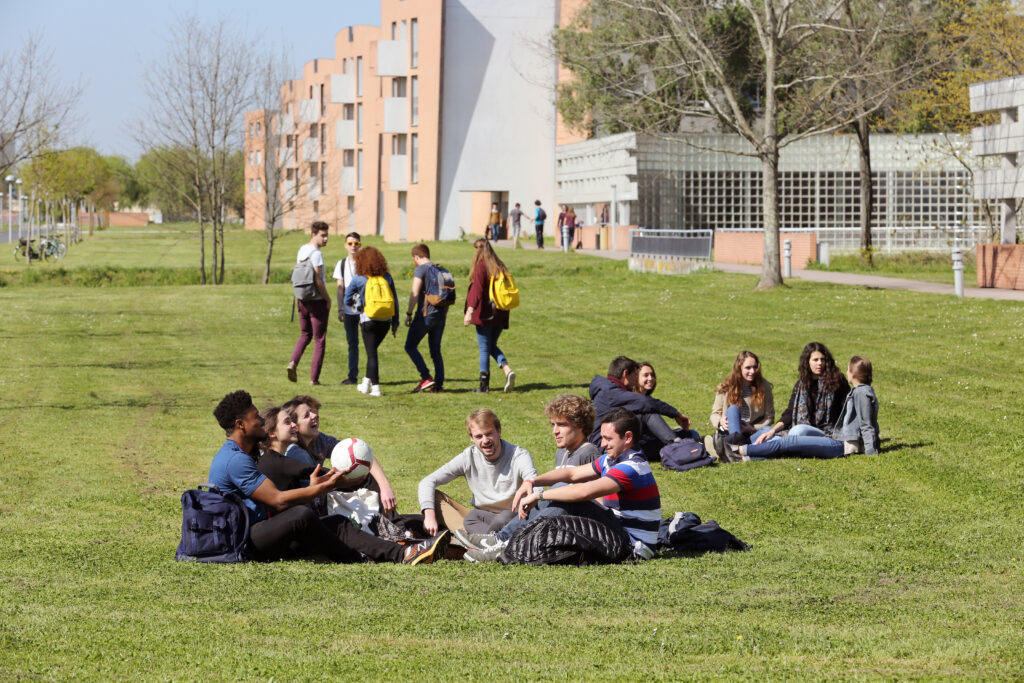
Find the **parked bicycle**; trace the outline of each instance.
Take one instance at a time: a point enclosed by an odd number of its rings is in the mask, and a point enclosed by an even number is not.
[[[14,249],[14,256],[16,261],[20,262],[26,258],[26,256],[32,260],[61,260],[66,254],[67,249],[63,241],[51,239],[52,238],[44,237],[39,240],[38,250],[36,244],[36,240],[29,241],[24,238],[20,238],[17,245]]]

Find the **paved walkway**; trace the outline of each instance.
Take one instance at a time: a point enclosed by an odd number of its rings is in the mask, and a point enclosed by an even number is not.
[[[954,295],[953,285],[909,279],[854,273],[800,269],[793,269],[793,277],[818,282],[827,282],[846,285],[910,291],[925,293]],[[1024,291],[973,287],[965,286],[964,291],[965,298],[976,298],[1001,300],[1024,301]],[[761,274],[761,266],[715,262],[712,268],[725,272],[757,275]],[[587,249],[579,249],[578,253],[618,260],[627,260],[628,252]],[[531,234],[531,240],[520,239],[520,244],[527,249],[537,249]],[[511,241],[500,240],[498,246],[511,247]],[[549,246],[546,250],[557,251],[554,247]]]

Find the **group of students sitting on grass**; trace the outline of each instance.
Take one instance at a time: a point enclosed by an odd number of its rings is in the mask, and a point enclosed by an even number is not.
[[[336,562],[375,561],[425,565],[443,556],[481,562],[499,560],[512,539],[538,519],[565,516],[584,519],[627,546],[633,559],[650,559],[658,546],[662,512],[659,489],[649,462],[656,449],[680,439],[700,439],[683,413],[650,395],[657,383],[653,368],[622,356],[612,362],[607,377],[596,376],[590,386],[591,398],[561,394],[544,406],[555,443],[554,468],[539,475],[530,452],[503,439],[500,419],[486,407],[470,413],[464,421],[471,445],[418,483],[419,514],[398,515],[396,496],[378,459],[363,478],[349,479],[346,472],[323,466],[339,440],[319,431],[319,402],[311,396],[297,396],[285,404],[258,411],[247,392],[237,391],[224,397],[213,412],[228,438],[212,460],[208,480],[222,492],[242,498],[249,517],[251,553],[260,560],[317,554]],[[783,417],[775,423],[771,386],[762,376],[756,355],[741,351],[728,378],[719,386],[711,419],[717,433],[704,440],[727,462],[785,456],[835,457],[854,452],[878,453],[877,399],[871,387],[871,363],[854,355],[843,379],[826,347],[814,342],[806,346],[800,360],[800,376]],[[331,513],[327,494],[337,491],[371,496],[377,514],[371,522],[353,523],[352,516]],[[473,497],[465,507],[438,489],[460,477],[465,478]],[[668,429],[663,417],[674,419],[680,428]]]

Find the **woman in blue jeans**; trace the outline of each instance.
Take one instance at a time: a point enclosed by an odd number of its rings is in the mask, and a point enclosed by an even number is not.
[[[489,392],[490,370],[490,357],[494,359],[505,374],[504,392],[509,392],[514,388],[515,374],[502,351],[498,346],[498,340],[503,330],[509,328],[509,312],[496,308],[490,298],[490,282],[492,277],[501,273],[510,273],[504,263],[498,258],[487,239],[477,239],[474,244],[475,251],[470,271],[471,279],[466,301],[464,326],[475,325],[479,350],[479,364],[480,372],[478,393],[485,393]]]
[[[705,438],[705,447],[722,458],[723,440],[726,436],[735,434],[734,442],[745,443],[753,442],[770,429],[775,420],[775,411],[771,384],[762,375],[759,358],[752,351],[744,350],[737,355],[730,373],[717,388],[710,421],[717,432]]]
[[[788,406],[778,422],[755,438],[751,444],[744,446],[741,439],[731,434],[724,442],[729,455],[741,460],[791,456],[802,457],[833,458],[843,456],[843,443],[832,438],[832,431],[840,416],[850,388],[848,381],[837,367],[830,351],[822,343],[812,342],[805,346],[801,355],[798,370],[799,378],[794,386]],[[784,430],[788,430],[787,435],[779,435]]]

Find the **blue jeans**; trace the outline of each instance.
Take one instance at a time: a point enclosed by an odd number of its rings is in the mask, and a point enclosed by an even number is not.
[[[422,379],[430,378],[430,373],[422,355],[417,348],[423,337],[427,335],[429,353],[434,366],[434,373],[435,389],[443,388],[444,378],[444,365],[441,350],[441,342],[446,323],[446,314],[438,312],[426,317],[419,313],[415,315],[408,330],[405,345],[405,350],[414,364]]]
[[[741,419],[739,406],[735,405],[730,405],[726,410],[727,421],[729,426],[728,433],[733,434],[741,432]],[[760,436],[771,429],[771,425],[759,429],[748,437],[749,443],[753,443]]]
[[[358,380],[359,348],[359,314],[352,314],[344,313],[344,325],[348,350],[348,372],[347,379],[354,383]]]
[[[615,531],[629,536],[621,522],[610,509],[603,506],[594,501],[572,502],[565,502],[545,500],[540,500],[530,512],[526,519],[515,518],[495,534],[500,540],[507,541],[520,529],[539,517],[562,515],[573,515],[590,519],[603,523]],[[555,488],[567,485],[564,483],[559,483],[550,488]]]
[[[748,457],[784,457],[789,456],[823,458],[834,458],[843,456],[844,448],[842,443],[826,436],[822,430],[806,424],[801,424],[793,427],[787,436],[772,438],[761,444],[751,444],[746,447]]]
[[[507,364],[507,359],[501,350],[497,345],[498,339],[503,330],[497,327],[488,327],[477,325],[476,329],[479,352],[479,362],[480,372],[489,372],[489,361],[490,357],[494,358],[499,367]]]

